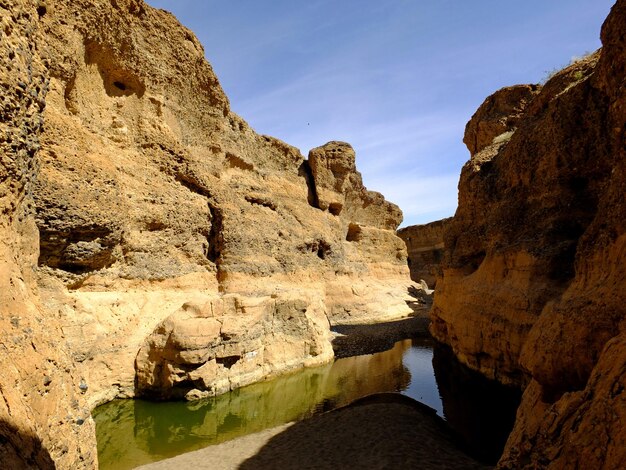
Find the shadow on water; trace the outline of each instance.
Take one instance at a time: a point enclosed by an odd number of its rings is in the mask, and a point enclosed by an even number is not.
[[[118,400],[99,407],[93,413],[97,428],[97,439],[100,468],[122,470],[170,457],[293,421],[297,421],[318,413],[335,409],[367,395],[386,392],[400,392],[429,406],[446,420],[465,444],[466,452],[485,463],[494,463],[499,457],[512,426],[521,393],[487,380],[459,363],[448,348],[436,344],[432,338],[422,336],[396,342],[391,349],[380,353],[341,358],[326,366],[301,370],[295,373],[245,387],[217,397],[194,402],[152,402],[141,400]]]
[[[449,470],[453,469],[474,470],[484,470],[488,468],[465,455],[458,447],[455,437],[441,417],[437,416],[432,409],[402,394],[372,394],[332,413],[322,414],[287,427],[267,440],[257,452],[239,464],[238,470],[310,469],[321,470],[352,469],[396,469]],[[221,455],[221,448],[202,456],[210,467]]]
[[[439,391],[443,404],[444,417],[453,430],[458,434],[466,452],[475,458],[487,464],[495,464],[500,457],[507,439],[512,429],[521,397],[521,391],[516,388],[504,386],[497,382],[487,379],[479,373],[468,368],[458,361],[449,347],[438,343],[434,346],[433,367]]]
[[[411,374],[403,361],[405,354],[412,346],[411,340],[397,342],[390,350],[380,353],[339,359],[323,367],[302,370],[296,373],[248,386],[214,398],[193,402],[152,402],[141,400],[118,400],[99,407],[93,412],[97,427],[97,439],[100,468],[122,470],[158,460],[294,421],[347,404],[355,399],[372,393],[402,391],[410,386]]]

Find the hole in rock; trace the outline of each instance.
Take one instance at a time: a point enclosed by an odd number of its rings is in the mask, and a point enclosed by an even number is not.
[[[245,200],[251,204],[266,207],[274,211],[276,211],[276,206],[271,200],[260,197],[249,196],[245,196]]]
[[[85,40],[85,65],[96,65],[104,87],[106,94],[112,97],[118,97],[135,95],[139,98],[142,98],[145,91],[145,86],[141,77],[127,67],[126,61],[122,59],[119,52],[115,51],[109,47],[90,40]]]
[[[589,183],[587,179],[583,177],[573,176],[575,177],[570,178],[567,183],[569,187],[572,191],[578,195],[582,195],[586,191],[588,187],[588,183]]]
[[[334,215],[337,216],[341,213],[343,207],[342,204],[338,203],[331,203],[329,206],[329,212]]]
[[[326,242],[324,241],[320,241],[318,247],[317,252],[317,256],[322,260],[326,258],[327,254],[331,252],[330,245]]]
[[[469,259],[467,264],[469,272],[475,272],[480,266],[484,260],[486,256],[486,252],[484,250],[477,253],[470,259]]]
[[[230,168],[236,168],[241,169],[247,171],[252,171],[254,168],[254,166],[240,157],[236,155],[231,153],[226,153],[226,157],[229,164]]]
[[[235,355],[233,356],[229,356],[218,358],[216,358],[216,363],[219,364],[223,365],[225,368],[229,369],[241,359],[241,356]]]
[[[324,240],[315,240],[298,246],[298,250],[303,253],[313,253],[317,255],[320,259],[324,260],[328,255],[332,253],[331,245]]]
[[[72,227],[69,231],[50,230],[40,226],[40,245],[38,265],[52,267],[76,274],[99,270],[111,266],[115,261],[113,251],[119,239],[111,227],[92,225]]]
[[[346,241],[353,242],[358,242],[362,237],[362,231],[361,227],[357,224],[353,223],[349,223],[348,231],[346,237]]]

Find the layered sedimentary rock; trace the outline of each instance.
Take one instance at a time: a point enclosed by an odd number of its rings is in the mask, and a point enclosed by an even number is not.
[[[48,80],[38,45],[38,11],[31,1],[0,2],[1,27],[0,32],[0,80],[2,91],[0,129],[0,367],[2,371],[0,383],[0,467],[9,469],[52,468],[55,464],[62,468],[93,468],[96,458],[94,428],[86,402],[81,392],[78,373],[65,347],[65,340],[59,315],[41,308],[34,276],[38,247],[38,233],[32,216],[33,206],[31,194],[37,167],[35,155],[39,147]]]
[[[548,302],[562,294],[572,280],[577,242],[597,213],[597,203],[605,181],[610,177],[610,158],[614,158],[607,138],[601,134],[611,135],[605,124],[606,107],[591,84],[598,55],[594,54],[557,74],[544,87],[524,86],[506,88],[489,97],[467,125],[465,142],[485,142],[492,137],[490,145],[478,148],[463,168],[459,188],[459,207],[444,236],[446,249],[443,265],[443,280],[440,284],[432,313],[432,332],[439,339],[450,344],[464,363],[506,383],[525,384],[529,376],[519,363],[520,353],[530,330]],[[507,128],[478,125],[475,120],[508,122],[505,113],[514,108],[516,117]],[[580,122],[597,123],[593,126],[581,126]]]
[[[363,185],[361,176],[356,169],[355,152],[349,144],[342,142],[330,142],[325,145],[311,150],[309,154],[308,162],[312,173],[315,194],[313,205],[334,215],[343,214],[352,224],[349,237],[355,238],[358,230],[356,226],[361,225],[390,230],[395,230],[402,221],[402,213],[398,206],[386,201],[382,194],[367,190]]]
[[[397,231],[397,235],[404,241],[407,247],[408,257],[407,261],[410,271],[411,279],[416,282],[425,281],[429,287],[435,288],[437,278],[440,274],[440,265],[443,257],[444,249],[444,242],[443,235],[446,224],[452,219],[447,218],[441,220],[422,225],[408,226]]]
[[[332,142],[311,151],[308,161],[294,148],[272,137],[258,135],[229,109],[229,104],[196,38],[168,13],[152,9],[141,2],[51,2],[41,24],[46,36],[50,82],[40,156],[41,169],[34,193],[40,237],[40,282],[49,309],[62,311],[75,360],[84,365],[85,379],[94,403],[137,392],[165,396],[214,394],[293,367],[324,362],[333,357],[328,338],[328,318],[334,322],[363,321],[407,315],[405,249],[393,231],[401,221],[401,211],[378,194],[365,190],[355,166],[355,152],[347,143]]]
[[[439,339],[451,345],[462,362],[506,383],[527,385],[514,428],[500,463],[500,468],[623,468],[626,464],[626,359],[625,350],[626,288],[626,137],[626,38],[622,29],[626,21],[626,1],[618,0],[602,29],[603,50],[579,61],[553,76],[543,87],[525,86],[504,89],[487,99],[467,126],[465,140],[473,156],[463,169],[459,190],[459,208],[445,235],[446,254],[433,310],[431,332]]]
[[[171,398],[199,398],[226,392],[288,368],[320,364],[320,358],[332,357],[328,337],[328,323],[323,304],[318,300],[316,304],[294,295],[284,295],[265,298],[243,298],[233,294],[211,299],[204,304],[185,303],[179,310],[165,319],[144,342],[136,358],[137,384],[140,392],[145,395]]]
[[[171,15],[136,0],[52,0],[33,4],[13,0],[1,3],[3,44],[2,83],[4,89],[1,191],[2,215],[2,335],[4,372],[0,383],[6,409],[2,409],[2,452],[29,465],[90,469],[94,465],[93,424],[88,414],[93,406],[116,397],[142,395],[195,398],[217,393],[297,367],[324,363],[332,358],[329,323],[372,321],[400,317],[413,312],[406,304],[409,281],[405,246],[394,232],[402,217],[400,210],[377,193],[365,190],[355,164],[355,151],[346,143],[332,142],[313,150],[307,160],[297,149],[272,137],[258,135],[232,111],[196,37]]]

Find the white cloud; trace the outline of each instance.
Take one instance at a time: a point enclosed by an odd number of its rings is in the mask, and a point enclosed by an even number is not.
[[[367,186],[384,194],[388,199],[399,204],[405,214],[405,224],[422,223],[453,214],[457,203],[457,179],[468,154],[462,143],[464,124],[487,96],[503,86],[539,80],[544,73],[573,56],[597,48],[599,27],[615,0],[530,0],[504,8],[493,8],[494,1],[462,2],[421,2],[398,0],[382,4],[373,0],[312,0],[307,2],[242,0],[235,2],[200,2],[192,0],[147,0],[153,4],[173,10],[198,34],[231,101],[232,108],[260,133],[272,135],[300,148],[305,155],[309,149],[331,140],[349,141],[357,152],[357,164]]]

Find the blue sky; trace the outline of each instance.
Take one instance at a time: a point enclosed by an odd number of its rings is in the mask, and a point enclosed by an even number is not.
[[[331,140],[349,141],[357,152],[357,165],[368,188],[381,192],[404,210],[404,226],[436,220],[453,214],[456,208],[458,176],[469,154],[462,141],[465,124],[486,97],[503,86],[538,82],[551,70],[566,65],[573,58],[600,47],[599,32],[614,0],[528,0],[523,1],[470,0],[265,0],[147,0],[150,5],[170,11],[197,35],[235,111],[259,133],[271,135],[299,148],[306,157],[309,150]]]

